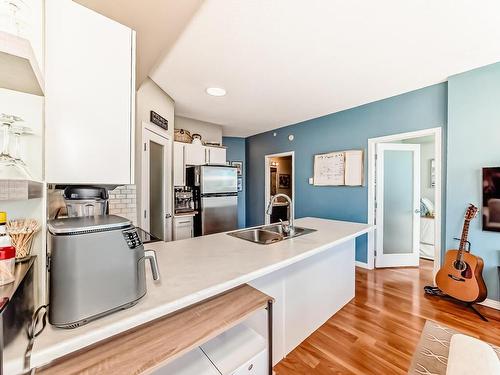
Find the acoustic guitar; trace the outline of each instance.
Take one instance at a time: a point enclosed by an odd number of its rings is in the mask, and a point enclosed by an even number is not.
[[[436,276],[436,284],[442,292],[461,301],[471,303],[475,303],[485,301],[487,294],[487,290],[482,274],[484,263],[481,258],[470,253],[470,249],[466,248],[468,241],[468,235],[471,220],[477,216],[478,208],[470,204],[465,215],[462,233],[458,250],[450,250],[446,252],[444,263]]]

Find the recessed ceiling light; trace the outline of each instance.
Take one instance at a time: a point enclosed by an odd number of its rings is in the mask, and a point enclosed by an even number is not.
[[[226,94],[226,90],[222,88],[216,87],[210,87],[206,89],[206,92],[208,95],[220,97],[221,96],[225,96]]]

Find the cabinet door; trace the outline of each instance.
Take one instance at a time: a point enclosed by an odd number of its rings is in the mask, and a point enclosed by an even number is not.
[[[180,240],[190,238],[194,237],[193,236],[193,218],[191,217],[176,217],[174,221],[174,240]]]
[[[133,184],[133,114],[135,89],[135,34],[131,29],[86,8],[70,0],[46,0],[46,159],[46,182],[56,183]]]
[[[211,164],[218,164],[225,165],[226,163],[226,149],[217,147],[207,147],[208,157],[210,165]]]
[[[243,324],[239,324],[200,346],[203,351],[219,371],[222,375],[268,375],[267,358],[267,345],[266,340],[255,331]]]
[[[183,143],[176,142],[174,143],[173,166],[173,186],[185,186],[185,148]]]
[[[201,145],[193,144],[185,144],[186,159],[186,165],[203,165],[208,162],[207,158],[206,147]]]

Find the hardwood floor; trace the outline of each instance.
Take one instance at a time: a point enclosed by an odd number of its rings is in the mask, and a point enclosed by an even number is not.
[[[406,374],[415,348],[426,320],[433,320],[497,345],[500,345],[500,311],[481,306],[477,307],[490,321],[484,323],[472,312],[452,302],[435,297],[424,296],[423,287],[432,283],[432,262],[422,260],[420,268],[381,269],[375,270],[356,269],[356,297],[327,322],[310,336],[275,367],[276,375],[305,374]]]

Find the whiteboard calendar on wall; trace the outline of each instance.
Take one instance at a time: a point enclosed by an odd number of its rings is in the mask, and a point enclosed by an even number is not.
[[[363,150],[350,150],[348,151],[333,152],[315,155],[314,160],[314,185],[319,186],[363,186],[364,164]]]

